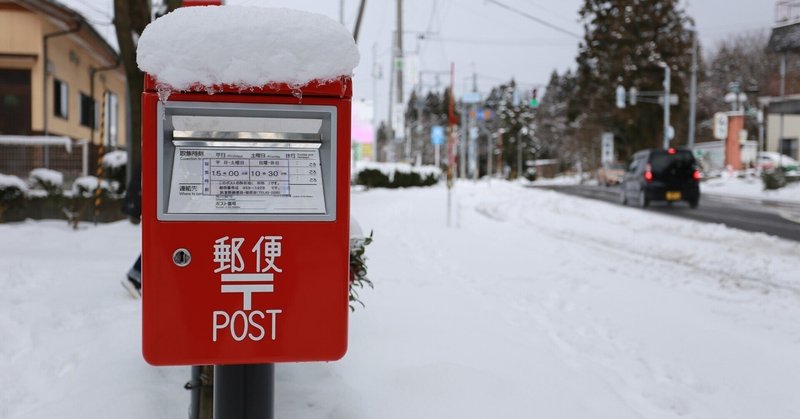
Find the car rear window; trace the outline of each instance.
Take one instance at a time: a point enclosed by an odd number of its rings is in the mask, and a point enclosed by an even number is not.
[[[676,174],[681,173],[690,173],[694,168],[695,160],[691,152],[687,150],[677,150],[674,154],[670,154],[666,151],[659,150],[653,152],[650,159],[651,169],[653,173],[657,175],[660,174],[672,173]]]

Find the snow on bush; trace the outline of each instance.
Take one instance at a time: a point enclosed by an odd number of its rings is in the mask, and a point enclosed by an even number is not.
[[[104,168],[108,168],[115,169],[120,168],[126,166],[128,160],[127,156],[127,152],[123,150],[116,150],[105,154],[102,159],[102,164]]]
[[[4,201],[8,201],[23,197],[28,192],[28,186],[23,180],[16,176],[0,174],[0,200]]]
[[[98,178],[94,176],[84,176],[76,179],[73,184],[72,187],[73,196],[78,196],[89,197],[93,197],[98,185]],[[111,185],[106,180],[102,180],[100,184],[101,189],[107,192],[111,192]]]
[[[137,64],[141,70],[155,77],[161,89],[186,90],[200,86],[210,90],[221,84],[232,85],[243,89],[281,83],[300,87],[314,80],[328,81],[344,76],[350,76],[360,57],[353,37],[345,27],[324,15],[282,8],[270,8],[235,6],[213,6],[180,8],[150,23],[139,38],[137,50]]]
[[[62,173],[57,171],[45,168],[36,168],[31,171],[29,175],[29,182],[35,190],[39,191],[39,197],[43,191],[45,196],[59,194],[63,185],[64,178]]]
[[[370,169],[379,171],[386,175],[390,180],[394,179],[395,173],[406,173],[404,174],[416,173],[423,177],[433,176],[437,178],[442,174],[441,170],[435,166],[429,165],[416,166],[405,163],[386,163],[378,162],[358,161],[355,165],[355,173]]]
[[[353,177],[356,183],[370,187],[385,187],[390,188],[416,186],[429,186],[437,183],[442,173],[440,169],[434,166],[415,166],[405,163],[387,163],[365,162],[356,162],[353,172]]]

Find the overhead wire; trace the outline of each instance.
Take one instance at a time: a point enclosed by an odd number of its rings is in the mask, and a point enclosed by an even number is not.
[[[495,0],[486,0],[486,2],[496,5],[500,7],[518,14],[536,22],[542,25],[557,31],[564,34],[571,36],[578,39],[583,39],[580,35],[550,23],[544,20],[522,10],[513,7]]]

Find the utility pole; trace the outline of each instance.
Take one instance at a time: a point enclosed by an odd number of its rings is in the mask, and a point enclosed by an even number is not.
[[[479,164],[478,139],[476,134],[473,139],[473,131],[477,131],[477,121],[470,116],[473,114],[477,115],[477,104],[472,104],[469,120],[470,140],[471,166],[473,180],[477,181],[479,178]],[[477,74],[473,63],[472,86],[472,93],[478,93],[477,84]]]
[[[396,40],[396,56],[398,61],[395,63],[397,74],[397,103],[403,105],[403,58],[404,60],[403,43],[402,6],[402,0],[397,0],[397,17]]]
[[[695,139],[696,109],[697,72],[698,68],[697,59],[697,39],[698,35],[696,27],[692,32],[693,39],[692,40],[692,57],[691,72],[689,108],[689,128],[687,142],[690,149],[694,149]]]
[[[372,50],[372,56],[373,60],[372,67],[372,73],[373,109],[373,121],[374,139],[372,155],[374,163],[378,161],[378,131],[379,129],[377,111],[377,81],[381,76],[377,62],[377,43],[373,43]]]
[[[388,117],[386,127],[386,149],[387,151],[386,162],[394,162],[394,153],[392,152],[390,158],[389,154],[389,150],[394,150],[395,144],[394,140],[393,125],[394,114],[393,111],[393,99],[395,70],[394,67],[396,64],[396,53],[393,53],[390,60],[390,69],[389,73],[390,75],[389,86],[388,111]]]
[[[785,100],[785,90],[786,68],[786,52],[784,51],[781,56],[780,67],[780,75],[779,94],[782,102]],[[778,153],[782,156],[783,152],[784,122],[784,114],[781,110],[780,117],[780,133],[778,141]],[[782,157],[779,157],[781,160],[779,163],[782,167],[782,161]]]

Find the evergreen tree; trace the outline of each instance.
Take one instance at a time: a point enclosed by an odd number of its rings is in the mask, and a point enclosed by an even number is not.
[[[570,124],[569,106],[570,98],[574,91],[575,79],[574,75],[568,70],[562,77],[554,70],[549,81],[544,94],[536,111],[535,120],[537,129],[536,136],[542,146],[539,158],[556,158],[560,160],[565,168],[572,168],[577,161],[579,148],[575,141],[575,134],[574,124]]]
[[[505,167],[511,177],[516,177],[520,146],[522,151],[523,169],[524,171],[524,162],[538,156],[542,146],[535,134],[536,130],[534,119],[535,111],[529,107],[528,101],[524,100],[525,95],[518,88],[513,78],[509,83],[493,88],[485,102],[485,107],[493,111],[494,117],[489,125],[490,131],[496,133],[501,165],[498,169]]]
[[[448,126],[448,120],[449,88],[440,92],[430,91],[421,99],[416,92],[412,91],[404,112],[408,137],[411,142],[411,163],[415,162],[419,155],[423,164],[434,164],[435,158],[435,152],[434,147],[431,143],[431,130],[434,125]],[[395,156],[404,156],[405,144],[398,144]],[[446,162],[446,150],[442,147],[441,161]]]
[[[688,84],[691,61],[691,32],[686,29],[693,22],[679,6],[679,0],[585,0],[579,14],[584,23],[585,37],[579,48],[577,78],[577,91],[570,104],[572,121],[583,120],[582,129],[593,127],[590,132],[582,131],[583,141],[598,142],[602,131],[612,132],[615,136],[617,150],[623,159],[639,149],[662,146],[662,106],[643,103],[621,109],[615,108],[615,90],[617,86],[635,87],[640,91],[663,91],[664,69],[657,64],[664,61],[672,69],[671,92],[679,96],[680,104],[671,108],[671,124],[675,127],[676,137],[671,144],[681,144],[685,142],[688,104]],[[599,149],[596,155],[589,160],[598,160]],[[582,144],[583,149],[592,149],[586,144]]]

